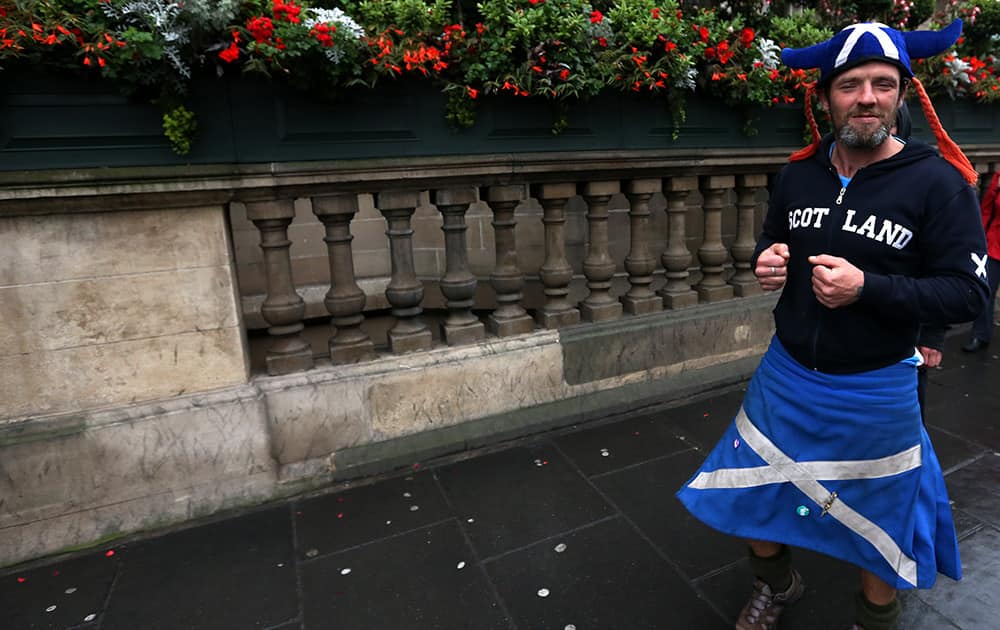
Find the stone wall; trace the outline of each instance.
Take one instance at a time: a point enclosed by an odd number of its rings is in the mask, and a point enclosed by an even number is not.
[[[248,374],[241,316],[237,304],[227,225],[222,206],[121,212],[86,212],[0,217],[0,323],[0,420],[86,410],[164,398],[247,383]]]

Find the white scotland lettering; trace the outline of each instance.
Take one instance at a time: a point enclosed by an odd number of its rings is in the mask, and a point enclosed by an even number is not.
[[[802,209],[796,209],[789,212],[789,224],[792,229],[803,227],[821,228],[823,219],[829,214],[830,208],[806,208]]]
[[[985,254],[980,257],[973,253],[971,253],[972,260],[976,266],[975,272],[977,276],[982,278],[983,280],[987,280],[987,273],[986,268],[988,256]]]
[[[854,223],[855,210],[847,209],[844,222],[841,228],[844,231],[857,234],[876,241],[885,243],[896,249],[902,249],[909,243],[913,236],[912,231],[887,219],[883,219],[881,227],[877,229],[878,219],[877,215],[869,215],[860,226]]]

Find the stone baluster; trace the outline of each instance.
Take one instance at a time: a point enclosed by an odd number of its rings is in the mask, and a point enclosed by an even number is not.
[[[310,369],[314,365],[312,351],[303,336],[305,304],[295,289],[292,275],[288,229],[295,215],[294,200],[290,199],[245,201],[247,217],[260,231],[267,285],[267,293],[261,309],[262,316],[269,325],[268,332],[273,339],[266,355],[267,372],[271,375],[280,375]]]
[[[565,236],[565,206],[569,199],[576,194],[576,185],[571,183],[536,184],[533,188],[533,194],[542,206],[545,238],[545,259],[540,269],[540,276],[544,288],[545,302],[537,313],[537,320],[542,327],[551,329],[578,323],[580,319],[580,311],[568,300],[569,286],[574,272],[567,259]]]
[[[447,344],[452,345],[471,343],[482,340],[485,335],[483,323],[472,313],[477,286],[476,277],[469,271],[465,216],[470,204],[476,202],[476,192],[473,187],[435,190],[433,201],[443,216],[442,230],[445,236],[446,270],[440,281],[440,288],[447,301],[448,315],[442,326],[442,335]]]
[[[356,282],[351,243],[353,239],[349,226],[358,209],[358,199],[356,194],[342,194],[317,196],[312,198],[313,212],[324,225],[330,271],[331,286],[325,297],[324,303],[330,315],[334,331],[329,340],[329,352],[332,364],[343,364],[357,362],[374,358],[374,344],[361,326],[364,320],[363,310],[366,302],[365,295]]]
[[[625,312],[634,315],[645,314],[662,310],[663,300],[650,289],[657,261],[649,250],[650,211],[649,202],[653,195],[662,189],[661,179],[656,179],[638,179],[629,181],[625,190],[630,203],[629,217],[630,221],[630,250],[625,261],[625,268],[629,275],[630,289],[621,299]]]
[[[599,181],[584,184],[581,188],[581,192],[588,205],[589,241],[589,249],[583,265],[584,273],[588,282],[589,295],[580,305],[581,316],[586,321],[603,321],[619,318],[622,313],[622,303],[610,295],[611,281],[614,275],[616,265],[609,252],[608,217],[608,204],[612,196],[620,192],[620,183],[616,181]]]
[[[757,207],[756,196],[758,191],[767,185],[767,174],[751,174],[737,176],[738,231],[736,240],[731,249],[735,272],[730,281],[736,296],[747,297],[760,294],[762,291],[758,281],[751,268],[751,260],[755,246],[755,211]]]
[[[386,297],[392,308],[392,314],[397,320],[388,333],[389,348],[394,354],[429,349],[432,344],[431,332],[421,317],[422,313],[423,285],[416,277],[413,253],[411,219],[419,202],[419,193],[409,191],[388,191],[377,194],[377,207],[386,219],[388,227],[386,233],[389,240],[391,267],[391,279],[386,291]]]
[[[704,218],[703,241],[698,250],[698,257],[701,264],[702,278],[696,288],[701,302],[714,302],[733,298],[733,287],[725,282],[723,275],[728,253],[722,241],[722,211],[724,204],[723,198],[734,186],[735,176],[711,175],[701,177],[700,185],[703,198],[703,210]]]
[[[687,307],[697,304],[698,300],[697,293],[691,288],[689,266],[692,260],[692,255],[686,244],[686,223],[688,210],[687,202],[690,192],[698,188],[698,177],[671,177],[666,180],[665,191],[667,202],[666,212],[668,217],[668,242],[667,247],[661,256],[661,261],[665,271],[666,284],[658,291],[667,309],[675,309]]]
[[[516,226],[515,209],[522,199],[523,186],[497,185],[486,188],[486,198],[493,214],[493,221],[496,263],[490,279],[495,292],[498,308],[488,317],[488,327],[491,333],[500,337],[527,333],[534,330],[534,322],[521,305],[524,277],[518,266],[515,230]]]

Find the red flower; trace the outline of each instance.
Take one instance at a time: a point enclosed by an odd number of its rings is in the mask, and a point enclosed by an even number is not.
[[[597,40],[598,45],[602,47],[607,47],[608,43],[605,37],[599,37]]]
[[[671,41],[667,41],[664,45],[664,50],[669,53],[677,49],[677,45],[673,42]]]
[[[476,89],[469,87],[467,87],[467,92],[469,97],[473,100],[477,98],[479,93]]]
[[[659,8],[653,8],[651,11],[651,17],[654,19],[660,19],[660,15],[661,9]]]
[[[741,33],[740,39],[742,44],[745,48],[749,48],[753,41],[755,36],[755,32],[750,27],[745,27]]]
[[[708,29],[705,27],[695,27],[699,35],[700,40],[704,43],[708,42],[710,34]]]
[[[529,0],[530,4],[534,6],[540,4],[544,3],[544,0]]]
[[[274,26],[272,20],[267,17],[260,16],[260,17],[251,18],[247,23],[247,29],[254,38],[257,43],[266,43],[272,37],[274,30]]]
[[[291,23],[300,23],[299,15],[301,8],[290,1],[286,3],[281,0],[273,0],[273,12],[275,19],[287,21]]]
[[[486,29],[485,30],[485,26],[481,23],[477,23],[475,26],[477,33],[477,34],[482,35]]]
[[[227,63],[231,63],[236,60],[239,56],[239,49],[236,43],[232,42],[228,48],[220,52],[218,55],[221,59]]]
[[[715,48],[711,47],[706,47],[704,51],[704,55],[706,59],[711,59],[716,57],[716,52]]]
[[[543,68],[537,65],[531,66],[531,70],[535,72],[536,73],[541,73],[543,72]]]
[[[604,17],[602,13],[598,10],[595,10],[590,13],[590,19],[591,23],[599,23],[603,21]]]
[[[733,57],[735,53],[729,49],[729,45],[727,41],[722,41],[718,46],[717,50],[719,61],[723,64],[727,63]]]
[[[559,73],[559,78],[564,81],[568,80],[570,73],[568,69],[562,69]]]

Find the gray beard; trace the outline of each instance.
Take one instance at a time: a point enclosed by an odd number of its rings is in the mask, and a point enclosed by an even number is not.
[[[853,149],[867,149],[874,150],[886,141],[890,135],[889,129],[884,125],[881,126],[869,136],[863,136],[855,129],[848,124],[844,124],[838,131],[837,135],[838,139],[845,147]]]

